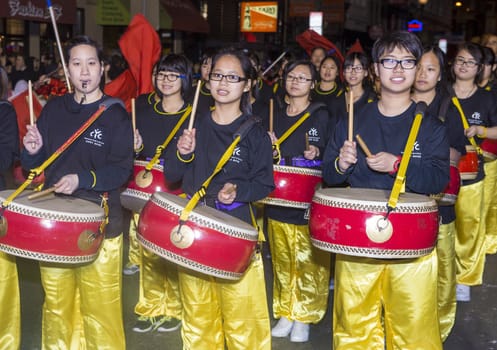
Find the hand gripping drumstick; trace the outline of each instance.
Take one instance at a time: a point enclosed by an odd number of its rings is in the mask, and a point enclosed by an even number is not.
[[[373,156],[372,155],[372,154],[364,141],[358,133],[356,136],[356,138],[357,140],[362,150],[363,150],[367,157]]]

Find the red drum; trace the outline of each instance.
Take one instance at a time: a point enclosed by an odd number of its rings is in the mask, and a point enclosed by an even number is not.
[[[489,139],[484,139],[480,146],[483,154],[484,161],[489,162],[497,159],[497,140]]]
[[[478,157],[477,152],[475,147],[471,145],[466,145],[466,155],[461,156],[458,167],[460,172],[461,180],[472,180],[476,178],[478,173]]]
[[[158,255],[177,264],[205,274],[226,279],[235,280],[240,279],[250,263],[258,241],[258,233],[256,229],[247,223],[225,213],[206,206],[198,206],[190,213],[188,221],[179,227],[179,217],[189,200],[165,192],[155,192],[141,211],[138,229],[138,239],[143,246]]]
[[[458,168],[451,161],[450,170],[450,181],[443,193],[436,195],[431,196],[436,200],[439,205],[443,206],[454,205],[457,199],[461,184],[461,177]]]
[[[327,188],[316,191],[311,206],[309,223],[312,242],[316,247],[328,251],[341,254],[374,258],[414,258],[429,254],[435,247],[438,230],[438,208],[436,202],[428,196],[408,193],[401,194],[395,210],[385,219],[390,191],[358,188]]]
[[[152,194],[158,191],[176,194],[182,193],[181,188],[176,185],[176,186],[166,183],[164,176],[163,166],[158,164],[154,165],[148,173],[145,168],[149,161],[139,160],[135,160],[134,164],[133,179],[128,184],[126,189],[121,194],[121,204],[126,208],[134,212],[140,212]]]
[[[267,197],[259,202],[266,204],[305,209],[309,207],[316,188],[322,181],[322,174],[321,170],[310,168],[288,166],[274,165],[274,180],[276,187],[274,191]]]
[[[105,219],[104,209],[91,202],[73,197],[49,195],[33,200],[27,199],[28,195],[34,193],[29,191],[20,194],[7,207],[3,213],[0,222],[0,250],[12,255],[48,262],[75,264],[91,262],[96,258],[104,236],[100,231]],[[0,199],[2,203],[13,192],[13,190],[0,191]]]

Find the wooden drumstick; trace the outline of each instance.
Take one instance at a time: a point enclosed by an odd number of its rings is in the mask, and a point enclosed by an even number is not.
[[[363,150],[367,157],[373,156],[372,155],[372,154],[364,141],[358,133],[356,136],[356,138],[357,140],[362,150]]]
[[[200,80],[197,84],[196,90],[193,102],[192,109],[189,122],[188,129],[188,130],[192,130],[194,122],[194,120],[197,108],[199,97],[201,86],[201,82]]]
[[[273,100],[272,97],[269,101],[269,132],[271,132],[272,133],[274,129],[273,128],[273,117],[274,119],[273,112]]]
[[[30,125],[34,125],[35,121],[33,103],[33,94],[32,83],[30,79],[28,82],[28,101],[29,111],[30,121]]]
[[[43,190],[39,192],[37,192],[28,196],[28,199],[31,200],[39,198],[49,194],[55,191],[56,189],[56,187],[54,186],[47,189]]]
[[[131,98],[131,114],[132,124],[133,134],[135,133],[136,129],[136,115],[135,102],[135,98]]]
[[[62,47],[60,40],[59,34],[55,17],[53,8],[52,7],[51,0],[47,0],[47,5],[49,12],[53,28],[60,57],[65,77],[68,90],[69,93],[73,92],[72,91],[71,84],[68,75],[68,71],[64,56],[63,50]]]
[[[305,150],[308,151],[309,149],[309,137],[307,133],[305,135]]]
[[[353,119],[354,115],[353,106],[354,101],[353,98],[353,94],[352,89],[350,89],[349,94],[349,106],[348,125],[348,141],[353,141]]]

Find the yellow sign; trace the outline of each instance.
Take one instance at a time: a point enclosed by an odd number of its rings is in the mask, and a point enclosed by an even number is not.
[[[241,2],[240,31],[243,32],[277,32],[278,3],[277,2]]]
[[[127,26],[130,21],[130,0],[98,0],[97,3],[97,10],[96,23],[100,25],[116,25]]]

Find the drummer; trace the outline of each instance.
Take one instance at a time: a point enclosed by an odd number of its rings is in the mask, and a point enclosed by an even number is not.
[[[330,255],[324,251],[313,248],[310,239],[307,214],[305,209],[266,205],[265,214],[268,219],[268,233],[274,273],[273,292],[273,316],[279,320],[272,330],[272,337],[286,337],[290,335],[291,342],[307,342],[309,337],[310,324],[319,322],[326,313],[329,288],[329,275]],[[287,96],[287,103],[283,109],[278,109],[274,122],[274,130],[269,133],[274,144],[293,126],[302,120],[302,124],[295,129],[288,138],[281,142],[279,149],[275,154],[277,164],[290,166],[320,168],[320,157],[326,144],[326,134],[329,117],[327,107],[322,103],[312,104],[310,100],[311,91],[316,83],[317,73],[312,63],[307,60],[297,60],[287,64],[283,73],[283,79]],[[310,115],[307,119],[303,119],[308,111]]]
[[[15,257],[0,251],[0,325],[0,349],[14,350],[20,348],[20,299],[18,277],[16,262]],[[1,142],[0,153],[0,190],[5,190],[6,186],[5,180],[2,175],[10,169],[19,152],[19,136],[16,112],[12,105],[7,101],[8,93],[8,76],[6,70],[0,65],[0,138]]]
[[[123,325],[121,295],[122,285],[122,275],[123,227],[119,188],[125,184],[131,174],[133,163],[133,134],[130,118],[121,103],[112,105],[45,170],[46,188],[54,187],[57,195],[70,195],[108,206],[109,214],[103,242],[96,260],[90,264],[76,266],[44,262],[40,263],[41,279],[45,294],[42,317],[42,349],[70,349],[72,340],[80,341],[87,348],[125,349],[125,338]],[[74,92],[50,100],[43,109],[36,125],[28,126],[20,161],[25,169],[31,169],[40,165],[74,134],[96,111],[103,102],[111,103],[111,99],[104,95],[100,87],[103,71],[102,53],[96,42],[85,36],[70,39],[66,47],[66,59],[68,63],[68,74]]]
[[[411,98],[416,102],[423,101],[428,104],[427,112],[430,116],[437,117],[444,122],[449,140],[450,148],[451,176],[450,184],[461,179],[457,175],[453,178],[454,171],[458,173],[457,167],[461,154],[465,154],[465,141],[463,135],[462,125],[446,119],[455,117],[446,113],[451,102],[451,97],[447,89],[445,54],[438,46],[431,46],[426,48],[418,64],[418,68]],[[446,203],[439,206],[440,223],[436,246],[438,261],[438,308],[440,329],[442,341],[446,340],[455,322],[456,310],[456,272],[455,249],[455,205]]]
[[[169,181],[183,180],[183,190],[190,196],[201,189],[201,185],[213,172],[221,156],[232,142],[234,134],[244,125],[251,127],[235,150],[233,155],[207,188],[203,201],[209,205],[252,224],[250,203],[266,197],[274,188],[270,139],[259,125],[246,121],[251,120],[249,93],[252,82],[256,77],[249,58],[241,51],[226,49],[213,57],[209,80],[215,107],[211,112],[197,118],[193,130],[186,129],[179,139],[176,150],[167,153],[165,161],[171,171],[164,172]],[[270,328],[263,267],[261,253],[257,252],[243,277],[235,282],[207,276],[185,268],[179,268],[179,280],[183,306],[182,336],[184,349],[230,349],[271,349]]]
[[[360,349],[442,349],[437,314],[437,257],[435,249],[431,254],[416,259],[385,260],[336,254],[335,289],[333,311],[333,348],[337,350],[355,348]],[[415,35],[407,32],[394,32],[379,39],[373,47],[372,56],[375,70],[381,81],[381,97],[379,101],[367,104],[360,113],[368,118],[357,116],[353,134],[360,134],[373,154],[367,158],[363,151],[357,149],[355,142],[348,140],[348,121],[340,121],[326,149],[323,162],[323,176],[325,181],[332,185],[347,182],[353,187],[391,190],[393,185],[417,105],[411,101],[410,90],[415,80],[417,63],[422,54],[422,44]],[[442,192],[449,180],[449,146],[444,126],[436,118],[425,116],[421,125],[407,171],[405,186],[407,191],[429,194]]]
[[[161,58],[157,64],[157,71],[154,77],[155,94],[160,98],[152,104],[148,104],[149,94],[138,97],[136,113],[137,115],[135,137],[135,151],[140,158],[152,159],[157,151],[157,146],[161,145],[176,127],[178,131],[165,150],[161,151],[160,161],[163,162],[163,156],[169,147],[176,149],[177,139],[182,131],[187,127],[191,111],[191,104],[187,102],[190,98],[192,77],[191,62],[183,55],[171,54]],[[141,333],[156,330],[160,332],[174,331],[180,327],[182,308],[179,290],[177,266],[158,256],[146,249],[141,249],[141,259],[140,264],[141,270],[139,300],[135,307],[135,311],[139,316],[133,330]],[[178,183],[169,184],[171,190],[177,189],[182,185]],[[164,164],[165,171],[169,171],[169,166]],[[138,221],[137,213],[134,221]]]

